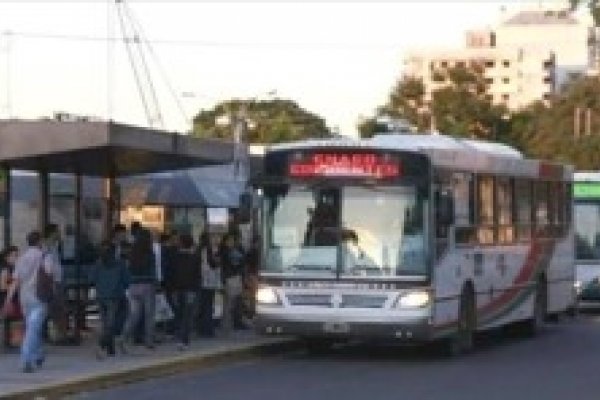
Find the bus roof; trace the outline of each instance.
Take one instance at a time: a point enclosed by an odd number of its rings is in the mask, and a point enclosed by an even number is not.
[[[556,163],[527,159],[516,148],[500,143],[469,139],[462,139],[440,134],[405,134],[387,133],[377,135],[368,139],[358,139],[347,137],[339,137],[332,139],[313,139],[288,143],[277,144],[270,147],[269,151],[334,147],[356,147],[372,149],[413,151],[427,154],[431,160],[432,164],[439,167],[467,171],[535,177],[547,172],[550,167],[559,167],[563,170],[562,179],[572,180],[573,167]]]
[[[574,173],[574,181],[579,182],[600,182],[600,171],[580,171]]]

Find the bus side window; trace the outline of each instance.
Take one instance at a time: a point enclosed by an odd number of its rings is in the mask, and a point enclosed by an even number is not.
[[[485,245],[493,244],[495,241],[495,227],[496,223],[495,202],[495,180],[493,176],[487,175],[478,176],[477,185],[477,210],[478,214],[477,223],[478,227],[477,232],[477,238],[479,243]]]
[[[498,232],[498,241],[502,244],[509,244],[514,241],[515,237],[513,222],[513,197],[514,183],[512,179],[507,177],[498,177],[496,180],[496,197]]]
[[[515,206],[514,210],[517,234],[517,241],[529,241],[532,232],[531,228],[532,224],[532,186],[530,181],[526,179],[515,179]]]

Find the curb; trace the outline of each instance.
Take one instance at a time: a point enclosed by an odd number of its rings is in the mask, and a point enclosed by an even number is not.
[[[300,342],[293,339],[283,339],[274,342],[251,344],[237,348],[225,350],[207,354],[187,354],[158,361],[149,364],[120,371],[104,373],[46,385],[32,389],[17,391],[0,395],[0,399],[34,399],[38,400],[55,399],[87,391],[93,391],[101,389],[190,371],[222,365],[229,363],[246,360],[293,351],[300,348]]]

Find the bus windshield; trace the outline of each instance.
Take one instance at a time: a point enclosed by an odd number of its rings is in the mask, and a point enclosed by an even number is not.
[[[336,277],[389,277],[407,275],[422,275],[427,273],[426,250],[426,201],[416,194],[415,188],[404,186],[373,187],[369,186],[346,186],[341,188],[300,186],[288,186],[265,189],[264,209],[263,240],[264,257],[263,268],[265,272]]]
[[[581,261],[592,260],[596,261],[600,259],[600,199],[592,201],[591,200],[581,201],[576,201],[575,206],[575,218],[576,258]]]

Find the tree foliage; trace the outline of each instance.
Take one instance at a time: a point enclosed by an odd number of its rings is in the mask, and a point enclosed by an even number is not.
[[[376,123],[378,117],[385,115],[389,117],[403,119],[407,121],[415,127],[418,132],[425,132],[432,124],[432,117],[437,129],[445,134],[464,137],[494,139],[502,138],[507,133],[508,127],[504,119],[507,112],[506,107],[494,105],[486,95],[486,83],[480,68],[455,67],[448,69],[434,71],[438,80],[446,82],[443,87],[433,92],[431,101],[426,103],[424,87],[422,81],[409,77],[400,80],[392,90],[387,103],[378,109],[375,117],[363,121],[359,126],[359,131],[364,138],[370,136],[381,126]]]
[[[531,157],[546,159],[569,163],[575,165],[577,169],[600,169],[600,81],[595,77],[583,77],[572,81],[559,93],[552,100],[548,106],[537,102],[526,109],[514,114],[511,125],[511,138],[513,143]],[[575,117],[579,122],[579,130],[575,132]],[[589,126],[586,120],[589,112]],[[580,112],[576,113],[578,107]]]
[[[578,8],[581,4],[585,4],[588,8],[591,15],[593,19],[595,26],[600,26],[600,5],[597,0],[569,0],[570,9],[572,11]]]
[[[319,138],[331,136],[331,132],[327,126],[323,118],[302,108],[295,101],[279,99],[265,101],[257,100],[246,100],[234,99],[217,104],[213,109],[200,111],[193,119],[193,134],[200,137],[207,138],[232,139],[233,128],[230,123],[218,124],[219,119],[233,118],[244,109],[248,125],[246,141],[252,143],[272,143],[312,138]]]

